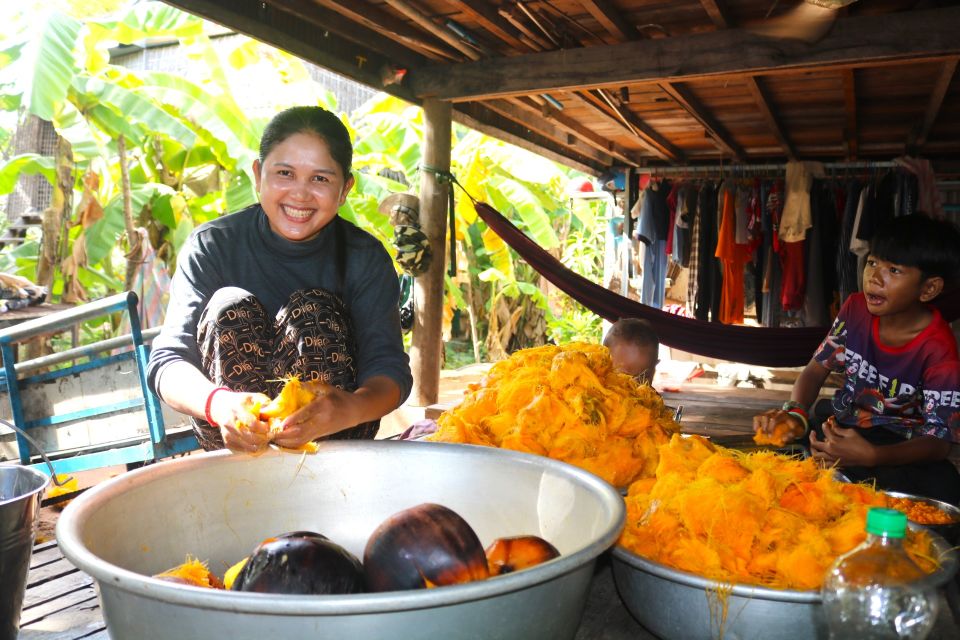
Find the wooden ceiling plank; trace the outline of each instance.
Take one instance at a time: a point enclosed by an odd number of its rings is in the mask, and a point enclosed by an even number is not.
[[[340,15],[313,5],[314,11],[293,17],[289,12],[257,0],[236,0],[228,7],[212,0],[164,0],[168,4],[217,23],[227,25],[238,32],[271,44],[290,53],[373,88],[377,88],[414,103],[420,101],[405,85],[394,84],[384,87],[379,68],[388,61],[411,67],[424,62],[423,58],[372,31],[350,22]],[[317,24],[324,24],[322,35],[317,34]]]
[[[859,156],[858,142],[859,136],[857,114],[856,83],[855,71],[852,67],[841,71],[842,76],[844,99],[844,112],[845,118],[844,137],[846,149],[847,160],[854,160]]]
[[[721,0],[700,0],[700,4],[718,29],[725,29],[731,27],[733,24],[732,20],[728,17],[728,13]]]
[[[369,3],[352,1],[344,3],[335,0],[274,0],[273,4],[279,8],[300,14],[309,19],[311,14],[316,12],[316,4],[337,13],[362,26],[431,57],[446,60],[453,60],[457,58],[451,52],[424,39],[422,32],[412,28],[405,22]]]
[[[778,116],[768,93],[763,86],[761,78],[751,77],[747,79],[747,85],[756,104],[768,126],[780,144],[788,158],[792,160],[797,157],[795,149],[787,136]]]
[[[554,46],[531,29],[521,20],[516,16],[512,10],[502,7],[498,9],[498,13],[528,39],[536,47],[532,47],[539,50],[552,50]]]
[[[559,129],[579,138],[585,143],[614,158],[628,164],[639,164],[640,158],[604,137],[594,132],[558,111],[552,109],[547,111],[546,117],[553,121]],[[535,116],[543,117],[544,109],[534,104],[526,102],[527,98],[511,98],[507,100]]]
[[[482,103],[490,110],[499,114],[568,148],[573,152],[589,157],[599,163],[612,164],[612,157],[607,147],[591,144],[580,135],[573,134],[558,125],[551,115],[544,114],[542,110],[534,108],[531,104],[528,109],[518,98],[508,98],[510,99],[489,101]]]
[[[925,144],[930,131],[937,118],[943,102],[956,73],[959,58],[954,58],[943,63],[939,76],[930,97],[922,120],[914,129],[908,141],[908,147],[919,147]]]
[[[625,106],[623,106],[613,94],[605,89],[598,89],[593,92],[600,97],[627,125],[636,131],[635,135],[656,147],[671,161],[684,160],[684,153],[671,142]]]
[[[584,9],[608,32],[619,42],[639,39],[639,33],[634,25],[629,22],[612,3],[607,0],[578,0]]]
[[[449,4],[470,17],[486,30],[513,48],[519,50],[538,51],[542,49],[535,46],[518,31],[511,23],[500,16],[496,9],[484,0],[447,0]]]
[[[783,39],[772,39],[735,28],[660,39],[646,39],[610,45],[534,53],[455,65],[430,65],[411,71],[408,82],[416,94],[457,101],[514,95],[664,81],[683,81],[710,76],[760,74],[847,64],[859,67],[894,61],[917,60],[960,55],[960,38],[956,37],[956,24],[960,23],[960,5],[941,8],[838,19],[833,28],[815,47]]]
[[[713,116],[686,85],[682,83],[665,83],[660,84],[661,88],[679,105],[704,128],[706,132],[720,150],[739,161],[745,158],[744,150],[732,138],[729,133]]]
[[[602,94],[587,92],[575,92],[568,94],[574,99],[605,118],[636,138],[639,143],[658,158],[668,162],[676,160],[680,156],[679,152],[672,154],[645,134],[645,131],[653,131],[643,123],[643,128],[637,126],[638,119],[634,116],[629,118],[622,110],[614,109]]]
[[[425,30],[459,51],[464,55],[474,61],[479,60],[482,56],[474,47],[462,41],[455,35],[436,23],[418,8],[405,0],[384,0],[387,4],[405,15]]]
[[[591,175],[598,176],[610,165],[597,163],[590,158],[578,155],[572,157],[569,153],[569,149],[565,148],[563,153],[558,150],[551,141],[537,141],[542,137],[535,133],[531,135],[524,127],[489,110],[483,102],[454,105],[453,118],[456,122],[519,147],[546,158],[560,163]]]
[[[553,32],[545,26],[543,16],[539,16],[522,2],[518,2],[514,5],[531,20],[540,31],[543,36],[552,44],[552,48],[560,48],[561,44],[556,38]]]

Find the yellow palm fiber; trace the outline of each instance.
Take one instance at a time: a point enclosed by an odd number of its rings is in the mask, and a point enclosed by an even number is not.
[[[177,581],[198,587],[222,589],[223,585],[216,576],[211,573],[205,563],[188,555],[184,563],[154,576],[157,578]]]
[[[509,358],[494,365],[480,383],[469,386],[462,403],[440,416],[437,431],[427,439],[434,441],[479,444],[539,454],[562,460],[593,472],[616,486],[625,487],[638,478],[654,476],[659,445],[665,444],[678,427],[658,394],[647,385],[640,385],[631,377],[614,371],[608,350],[599,344],[574,343],[561,346],[550,345],[518,351]]]
[[[314,383],[303,383],[295,374],[283,379],[284,384],[277,396],[266,405],[256,410],[260,419],[268,423],[272,437],[280,434],[282,422],[291,415],[311,403],[317,397],[327,392],[327,385]],[[318,452],[318,445],[312,441],[292,450],[303,452],[314,453]]]
[[[798,460],[769,452],[743,453],[718,447],[701,438],[673,435],[668,443],[660,447],[655,479],[633,482],[626,497],[627,521],[619,545],[654,561],[724,583],[751,584],[788,589],[812,590],[820,587],[825,571],[839,555],[851,550],[865,538],[866,512],[870,506],[885,504],[885,495],[871,487],[837,482],[831,469],[820,469],[812,459]],[[905,544],[907,551],[928,572],[937,567],[929,536],[924,532],[909,531]]]

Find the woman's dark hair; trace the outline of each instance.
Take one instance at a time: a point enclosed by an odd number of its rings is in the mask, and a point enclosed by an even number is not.
[[[603,341],[604,346],[611,346],[613,342],[617,341],[634,344],[639,347],[659,348],[659,339],[651,324],[647,320],[635,318],[621,318],[612,325]]]
[[[960,275],[960,230],[957,225],[947,220],[938,220],[917,212],[918,214],[894,218],[879,228],[870,241],[870,254],[876,258],[901,265],[919,268],[924,279],[931,277],[942,277],[949,284],[955,281]]]
[[[336,115],[325,109],[314,106],[297,106],[282,111],[273,117],[264,129],[260,142],[259,159],[262,164],[273,148],[291,136],[300,133],[313,133],[325,141],[333,158],[342,169],[345,179],[349,176],[352,165],[352,145],[347,129]]]

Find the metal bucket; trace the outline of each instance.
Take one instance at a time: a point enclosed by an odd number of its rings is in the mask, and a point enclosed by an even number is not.
[[[41,499],[50,477],[30,467],[11,465],[0,465],[0,640],[15,640],[18,634],[19,621],[35,534]]]

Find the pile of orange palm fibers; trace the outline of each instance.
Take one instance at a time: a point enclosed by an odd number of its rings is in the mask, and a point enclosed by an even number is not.
[[[864,541],[866,514],[870,506],[887,506],[887,496],[867,485],[837,482],[831,470],[819,468],[813,459],[800,460],[770,452],[743,453],[715,446],[702,437],[674,435],[668,444],[660,447],[655,478],[641,479],[631,485],[626,499],[627,519],[619,544],[632,552],[664,565],[729,584],[752,584],[775,588],[806,590],[819,589],[826,571],[837,557]],[[905,543],[908,552],[926,571],[933,571],[937,564],[928,534],[910,531]]]
[[[461,404],[439,416],[437,432],[427,439],[435,441],[477,444],[537,454],[564,461],[596,474],[617,487],[626,487],[636,479],[652,476],[657,466],[657,448],[679,429],[671,412],[652,388],[614,370],[608,349],[598,344],[573,343],[562,346],[551,345],[518,351],[506,360],[496,363],[480,383],[469,386]]]

